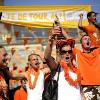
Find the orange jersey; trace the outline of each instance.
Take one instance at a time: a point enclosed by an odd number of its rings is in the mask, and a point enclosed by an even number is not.
[[[17,89],[14,95],[14,100],[27,100],[27,93],[23,90],[19,89],[18,91]]]
[[[98,38],[96,28],[94,25],[89,25],[85,27],[85,30],[86,32],[89,36],[90,37],[92,46],[98,46],[98,42],[97,44]]]
[[[100,48],[97,49],[92,52],[87,54],[88,53],[84,53],[79,50],[78,51],[75,47],[73,50],[73,51],[76,56],[77,65],[82,77],[81,84],[84,85],[100,85]]]

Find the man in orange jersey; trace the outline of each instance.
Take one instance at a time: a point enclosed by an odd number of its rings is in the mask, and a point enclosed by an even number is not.
[[[87,33],[89,36],[91,40],[92,47],[100,45],[100,29],[99,25],[95,25],[96,22],[97,24],[96,17],[97,13],[96,13],[92,11],[90,12],[88,12],[87,17],[89,24],[88,26],[83,26],[82,22],[83,18],[83,14],[80,14],[80,18],[78,24],[79,29],[80,29]],[[97,28],[97,26],[98,26],[98,27]]]
[[[90,37],[86,35],[81,38],[82,47],[83,51],[81,51],[75,48],[73,50],[74,55],[76,56],[76,60],[78,68],[80,71],[82,79],[81,81],[82,91],[83,94],[86,99],[87,100],[99,100],[100,96],[100,90],[99,92],[100,88],[100,47],[93,50],[91,48],[91,44]]]

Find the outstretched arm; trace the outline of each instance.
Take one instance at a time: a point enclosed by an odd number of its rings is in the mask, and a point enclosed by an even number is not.
[[[7,76],[8,74],[9,79],[18,80],[26,79],[25,76],[23,76],[19,75],[15,76],[8,70],[6,70]]]

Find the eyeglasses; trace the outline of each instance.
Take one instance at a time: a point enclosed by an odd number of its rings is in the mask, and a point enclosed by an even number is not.
[[[63,50],[62,49],[61,54],[66,54],[67,53],[71,54],[72,52],[72,50],[68,50],[68,51]]]

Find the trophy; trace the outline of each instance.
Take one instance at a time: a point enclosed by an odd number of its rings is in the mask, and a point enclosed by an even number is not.
[[[54,21],[53,26],[54,29],[58,29],[58,27],[61,31],[61,33],[57,34],[55,38],[55,39],[60,40],[61,39],[65,39],[65,38],[62,34],[62,29],[61,28],[59,19],[57,15],[54,16],[56,17]]]

